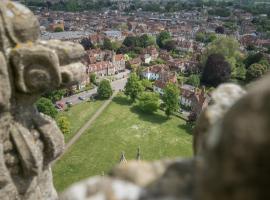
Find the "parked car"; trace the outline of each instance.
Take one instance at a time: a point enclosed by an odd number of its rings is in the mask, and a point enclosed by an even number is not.
[[[78,99],[83,101],[84,100],[87,98],[80,96],[79,95]]]
[[[68,106],[72,106],[72,102],[70,101],[66,101],[66,103]]]
[[[58,103],[56,103],[55,106],[57,109],[62,110],[64,107],[64,103],[60,102]]]

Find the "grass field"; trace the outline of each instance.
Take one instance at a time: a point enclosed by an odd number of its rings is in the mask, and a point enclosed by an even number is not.
[[[140,146],[143,160],[154,160],[164,158],[172,158],[178,156],[188,157],[192,155],[192,149],[191,144],[192,140],[191,131],[181,119],[175,117],[167,118],[162,111],[152,115],[146,115],[130,105],[125,96],[117,96],[105,111],[101,115],[89,130],[82,135],[78,142],[74,144],[71,148],[56,164],[53,169],[55,185],[58,191],[61,191],[71,184],[75,182],[94,175],[100,175],[104,172],[108,172],[113,166],[119,162],[120,155],[121,151],[124,151],[128,160],[136,158],[136,149]]]
[[[65,135],[65,140],[66,142],[70,140],[74,135],[89,119],[96,111],[102,104],[105,101],[96,101],[94,102],[84,102],[73,106],[67,111],[60,112],[57,117],[64,116],[65,116],[69,119],[71,127],[71,133],[67,135]]]

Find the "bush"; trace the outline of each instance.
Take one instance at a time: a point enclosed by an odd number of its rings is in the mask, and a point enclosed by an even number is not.
[[[57,111],[54,105],[51,100],[44,97],[40,98],[36,103],[36,106],[39,112],[41,112],[53,118],[55,118],[58,112]]]
[[[109,81],[104,79],[104,80],[101,81],[98,88],[97,93],[98,93],[98,97],[101,99],[106,99],[110,98],[113,92]]]
[[[57,124],[60,129],[61,130],[63,134],[70,134],[71,130],[70,129],[70,123],[68,119],[67,118],[67,117],[62,116],[57,119]]]
[[[150,113],[156,112],[158,109],[160,104],[159,103],[159,98],[158,94],[151,92],[143,92],[139,97],[138,105],[139,107],[143,112]]]
[[[199,87],[200,85],[200,76],[196,74],[193,74],[189,76],[187,80],[187,84],[193,85],[195,87]]]
[[[246,75],[247,81],[252,81],[257,79],[261,77],[266,73],[267,69],[265,66],[258,63],[256,63],[252,64],[247,70],[247,74]]]

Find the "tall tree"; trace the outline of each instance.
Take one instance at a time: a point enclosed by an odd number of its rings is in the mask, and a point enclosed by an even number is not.
[[[231,77],[231,67],[229,63],[227,62],[222,54],[211,54],[208,58],[203,70],[202,77],[202,82],[206,84],[207,85],[213,86],[215,87],[222,83],[227,82]]]
[[[103,99],[107,99],[111,97],[109,96],[111,96],[113,92],[109,81],[105,79],[101,81],[97,90],[97,91],[99,98]]]
[[[168,83],[164,89],[164,93],[162,97],[165,107],[165,113],[168,117],[173,114],[173,112],[177,111],[179,108],[179,91],[178,87],[174,84],[173,83]]]
[[[169,32],[165,31],[164,31],[160,33],[159,33],[156,39],[157,44],[160,48],[164,48],[165,44],[165,41],[167,41],[171,39],[171,36]]]
[[[137,73],[131,73],[130,77],[129,77],[127,82],[125,86],[125,94],[130,97],[132,101],[136,101],[134,100],[143,92],[144,88],[141,83],[137,75],[135,74]]]

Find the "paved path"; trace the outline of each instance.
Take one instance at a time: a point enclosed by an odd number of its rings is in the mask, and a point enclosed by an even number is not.
[[[113,98],[117,95],[118,91],[118,90],[114,92],[110,99],[106,100],[103,104],[95,113],[89,120],[89,121],[86,122],[83,127],[79,129],[79,130],[69,141],[65,146],[65,149],[62,155],[55,160],[52,164],[52,165],[56,163],[70,148],[80,137],[93,123],[102,113],[105,109],[111,102]]]

